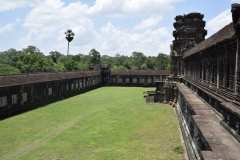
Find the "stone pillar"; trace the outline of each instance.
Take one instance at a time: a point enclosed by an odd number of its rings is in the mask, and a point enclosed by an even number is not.
[[[232,5],[232,11],[231,9],[232,14],[232,18],[234,26],[236,38],[237,44],[236,56],[235,71],[235,76],[234,80],[235,84],[235,88],[234,90],[236,95],[238,94],[238,90],[239,86],[238,82],[240,81],[240,57],[239,53],[240,49],[239,47],[240,37],[240,4],[235,3],[233,4]]]
[[[220,69],[219,71],[220,63],[220,57],[218,55],[217,60],[217,88],[219,88],[219,81]]]
[[[164,86],[164,82],[162,81],[155,81],[156,87],[157,85],[156,91],[157,95],[155,96],[160,96],[158,98],[161,104],[162,103],[166,103],[166,94]]]
[[[177,103],[177,88],[175,84],[174,87],[174,103]]]

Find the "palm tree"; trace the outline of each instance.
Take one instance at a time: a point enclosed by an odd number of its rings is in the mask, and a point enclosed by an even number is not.
[[[68,70],[68,61],[69,47],[69,42],[71,42],[74,38],[74,32],[73,34],[72,30],[68,30],[64,33],[66,34],[66,38],[68,42],[68,46],[67,57],[67,72]]]

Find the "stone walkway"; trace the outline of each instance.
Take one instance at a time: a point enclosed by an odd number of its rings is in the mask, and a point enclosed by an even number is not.
[[[208,160],[240,160],[240,143],[223,127],[220,123],[222,120],[216,113],[209,108],[207,104],[206,104],[196,95],[187,87],[183,84],[177,82],[177,86],[182,94],[184,98],[188,103],[196,114],[197,115],[193,115],[193,118],[203,136],[208,143],[212,151],[201,151],[201,153],[203,157],[203,159]]]

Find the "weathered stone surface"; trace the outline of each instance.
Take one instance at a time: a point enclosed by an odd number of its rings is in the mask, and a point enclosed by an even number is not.
[[[231,153],[224,151],[216,151],[218,152],[214,151],[202,151],[203,160],[236,160],[238,159],[234,159],[236,158],[232,156]]]
[[[209,145],[210,149],[211,150],[207,151],[201,150],[201,154],[203,159],[210,159],[210,160],[214,159],[218,160],[222,159],[225,160],[232,159],[236,160],[240,158],[240,144],[220,123],[222,120],[217,114],[208,107],[208,105],[203,102],[188,88],[184,84],[178,83],[176,85],[178,88],[180,93],[186,102],[189,106],[188,107],[192,110],[193,110],[196,115],[192,115],[192,118],[194,123],[193,124],[197,129],[199,133],[199,137],[202,141],[205,144]],[[189,119],[186,119],[186,123],[190,123],[191,122],[187,122],[191,119],[187,118]],[[191,133],[191,128],[189,128],[189,129]],[[196,132],[195,130],[194,133]],[[197,145],[199,144],[194,144]]]

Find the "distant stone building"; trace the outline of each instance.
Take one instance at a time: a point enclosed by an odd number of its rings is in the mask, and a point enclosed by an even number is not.
[[[107,85],[122,86],[145,86],[143,87],[155,86],[155,81],[161,80],[165,81],[167,76],[170,74],[170,71],[160,70],[155,70],[151,71],[147,70],[136,70],[114,71],[110,71],[110,64],[89,64],[89,71],[60,72],[50,73],[20,74],[0,76],[0,117],[7,115],[25,108],[30,108],[45,103],[47,103],[68,97],[97,88],[103,86]]]
[[[240,4],[232,4],[232,12],[233,22],[227,25],[206,40],[204,38],[207,32],[204,29],[205,23],[202,19],[203,15],[196,13],[192,13],[182,16],[176,16],[174,26],[177,30],[172,33],[175,39],[171,47],[171,71],[174,82],[168,84],[176,85],[176,94],[172,94],[176,97],[175,109],[178,116],[188,154],[189,159],[193,160],[204,159],[210,160],[215,159],[234,160],[240,158],[240,52],[239,48],[240,34]]]
[[[110,71],[110,64],[89,64],[90,71],[85,71],[53,73],[22,74],[16,75],[0,76],[0,116],[12,113],[30,107],[71,96],[106,85],[127,86],[150,86],[157,85],[156,90],[148,92],[147,102],[154,102],[173,103],[179,122],[187,152],[190,160],[217,160],[221,159],[226,160],[238,160],[240,156],[240,4],[232,4],[232,15],[233,21],[224,27],[212,36],[205,40],[207,32],[204,28],[206,23],[203,20],[203,14],[197,13],[191,13],[181,16],[176,16],[174,24],[175,30],[173,34],[174,39],[171,46],[171,71],[153,70],[138,70]]]
[[[203,19],[204,15],[199,13],[190,13],[183,16],[179,15],[175,17],[176,22],[172,23],[175,29],[175,31],[173,31],[174,40],[171,46],[171,54],[170,52],[171,60],[171,74],[175,77],[176,77],[181,74],[182,70],[181,66],[183,54],[185,51],[205,40],[205,36],[207,35],[207,31],[204,29],[205,25],[205,21],[203,21]]]
[[[89,69],[92,70],[99,71],[101,76],[101,81],[102,85],[108,84],[109,83],[110,73],[110,64],[97,63],[97,64],[92,63],[89,65]]]

